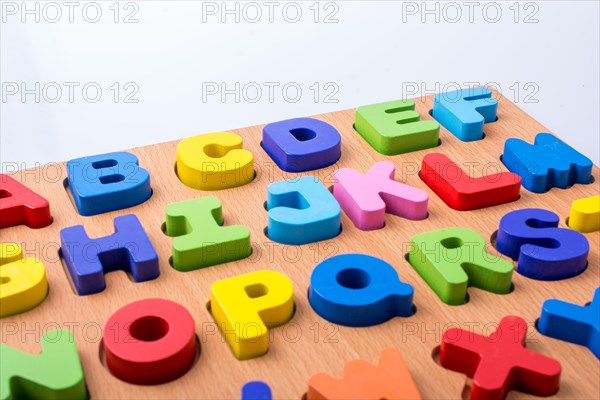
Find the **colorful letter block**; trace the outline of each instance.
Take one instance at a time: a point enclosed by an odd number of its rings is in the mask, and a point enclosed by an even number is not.
[[[250,381],[245,384],[242,388],[241,395],[241,400],[272,400],[272,394],[269,385],[264,382],[260,381]]]
[[[387,321],[396,316],[409,317],[413,312],[413,287],[406,283],[401,282],[395,269],[388,263],[378,258],[363,254],[343,254],[326,259],[317,265],[312,272],[308,294],[310,303],[315,312],[327,320],[337,324],[349,326],[373,326]]]
[[[496,116],[498,104],[497,100],[492,97],[492,91],[484,86],[443,93],[437,94],[434,99],[434,105],[432,115],[437,121],[461,141],[468,142],[482,139],[484,134],[483,130],[484,124],[496,121]]]
[[[172,301],[163,299],[145,299],[130,303],[116,311],[106,322],[103,335],[104,353],[107,367],[114,376],[126,382],[143,385],[154,385],[169,382],[182,376],[190,369],[196,357],[197,347],[193,318],[186,308]]]
[[[211,297],[210,302],[211,312],[216,322],[223,332],[236,358],[242,360],[258,357],[266,353],[269,339],[267,329],[283,324],[290,320],[294,312],[293,287],[291,281],[284,275],[277,272],[264,270],[242,275],[214,282],[211,286]]]
[[[343,379],[337,379],[326,374],[320,373],[310,378],[308,385],[307,400],[343,400],[384,399],[413,400],[421,399],[420,393],[400,352],[394,348],[388,348],[381,352],[379,365],[373,365],[364,360],[355,360],[348,363],[344,368]]]
[[[600,359],[600,286],[595,290],[592,302],[586,306],[582,306],[555,299],[551,299],[544,301],[540,317],[537,324],[538,330],[543,334],[561,340],[581,345],[588,347],[597,358]]]
[[[68,161],[66,165],[68,176],[68,184],[78,211],[81,215],[90,216],[135,206],[144,202],[152,196],[149,173],[143,168],[139,167],[138,158],[133,154],[126,152],[115,152],[106,154],[84,157]]]
[[[268,237],[274,241],[286,244],[299,245],[327,239],[337,236],[341,229],[341,208],[335,198],[321,182],[318,178],[307,176],[297,179],[288,180],[271,183],[266,190],[268,195],[266,205],[268,212]]]
[[[586,184],[590,182],[593,164],[591,160],[551,134],[547,133],[538,133],[535,138],[534,144],[532,145],[520,139],[512,138],[506,140],[501,160],[510,171],[522,176],[522,185],[528,190],[535,193],[543,193],[555,187],[564,189],[576,183]]]
[[[512,263],[486,252],[486,240],[476,232],[465,228],[454,227],[416,235],[411,239],[410,250],[408,257],[409,262],[445,304],[458,305],[465,303],[467,292],[467,287],[471,286],[497,294],[505,294],[511,291],[513,267]]]
[[[600,230],[600,195],[589,197],[576,200],[572,203],[568,224],[570,228],[583,233],[587,233]]]
[[[101,238],[91,239],[86,233],[85,229],[82,225],[78,225],[62,229],[60,233],[61,241],[61,252],[75,287],[79,295],[88,295],[103,291],[106,287],[104,274],[116,270],[123,270],[131,274],[135,282],[141,282],[156,279],[160,275],[158,257],[154,248],[137,217],[131,214],[114,218],[115,233]]]
[[[476,178],[470,176],[444,154],[430,153],[423,158],[420,174],[421,179],[452,209],[463,211],[478,209],[515,201],[519,198],[521,179],[518,175],[508,172],[503,172]]]
[[[303,172],[323,168],[335,163],[341,157],[341,137],[338,131],[331,125],[321,120],[310,118],[296,118],[268,124],[263,129],[263,137],[261,145],[267,153],[283,171],[292,172]]]
[[[4,344],[0,344],[0,399],[4,400],[17,399],[73,399],[86,400],[88,396],[83,371],[72,332],[60,329],[46,332],[41,339],[41,354],[33,355],[20,351]]]
[[[227,132],[214,133],[192,136],[181,141],[177,147],[177,157],[176,166],[179,179],[187,186],[195,189],[206,190],[218,190],[245,185],[253,180],[255,175],[254,168],[254,159],[252,153],[243,149],[243,141],[241,137],[235,134]]]
[[[396,155],[438,146],[439,140],[439,123],[432,120],[420,120],[420,115],[415,111],[415,104],[413,100],[398,100],[364,106],[356,108],[354,128],[377,152],[386,155]]]
[[[23,258],[22,249],[17,243],[0,243],[0,318],[24,312],[34,308],[45,300],[48,292],[48,285],[45,268],[42,262],[37,258],[31,257]]]
[[[50,225],[52,221],[48,200],[37,194],[8,175],[4,174],[0,174],[0,229],[23,224],[31,228],[41,228]]]
[[[377,162],[365,176],[352,168],[344,168],[335,172],[335,181],[333,189],[333,194],[345,212],[357,228],[364,230],[373,230],[382,228],[385,224],[385,214],[388,213],[412,220],[419,220],[427,218],[428,195],[425,191],[403,184],[394,180],[395,172],[395,166],[390,162]]]
[[[573,230],[564,228],[558,228],[560,218],[556,213],[542,209],[530,208],[509,212],[501,218],[496,241],[496,247],[499,252],[513,259],[518,261],[517,272],[532,279],[543,280],[557,280],[569,278],[579,274],[586,269],[589,250],[589,243],[585,236]]]
[[[440,360],[442,367],[465,374],[472,379],[470,398],[474,400],[481,399],[504,399],[509,390],[517,390],[539,396],[549,396],[558,392],[561,369],[560,363],[556,360],[525,348],[525,343],[528,325],[522,318],[514,316],[507,316],[501,320],[496,331],[489,336],[482,336],[470,331],[457,328],[451,328],[444,332],[440,350]]]
[[[247,227],[240,225],[222,227],[224,223],[221,203],[216,197],[207,196],[196,199],[169,204],[166,208],[166,221],[165,226],[167,235],[173,237],[172,250],[172,266],[179,271],[188,271],[237,260],[248,257],[251,253],[250,233]]]

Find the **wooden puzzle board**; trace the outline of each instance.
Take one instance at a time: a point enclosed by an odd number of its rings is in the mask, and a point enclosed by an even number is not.
[[[432,152],[442,152],[464,168],[471,164],[476,177],[507,169],[499,161],[506,138],[515,137],[532,142],[536,133],[549,131],[505,98],[499,98],[498,122],[485,125],[485,139],[464,144],[441,126],[439,147],[396,156],[384,156],[377,153],[353,130],[354,109],[315,116],[336,127],[342,135],[342,157],[336,164],[327,168],[302,174],[318,176],[327,187],[333,184],[333,173],[337,168],[350,167],[366,173],[374,163],[386,159],[397,166],[396,180],[427,191],[430,195],[429,218],[422,221],[411,221],[387,215],[385,229],[367,232],[359,231],[342,212],[343,233],[331,240],[300,246],[287,246],[271,242],[262,232],[268,221],[264,207],[268,183],[298,176],[280,171],[261,148],[262,126],[231,130],[244,138],[244,147],[254,153],[257,175],[254,181],[242,187],[213,192],[205,192],[188,188],[178,180],[174,171],[177,141],[131,149],[151,175],[153,195],[147,202],[133,208],[90,217],[79,216],[62,184],[67,172],[62,164],[17,172],[12,176],[49,200],[54,221],[50,226],[36,230],[21,226],[1,230],[2,242],[16,242],[22,245],[26,256],[37,256],[44,261],[50,288],[47,299],[32,311],[1,319],[2,343],[36,354],[40,350],[39,339],[45,332],[59,327],[73,330],[90,394],[92,399],[191,398],[239,398],[242,385],[249,380],[263,380],[271,386],[274,398],[300,399],[306,391],[309,378],[320,371],[341,377],[346,362],[359,358],[377,362],[381,350],[393,346],[401,351],[424,398],[459,398],[468,394],[465,375],[442,368],[432,358],[444,329],[458,326],[486,334],[490,334],[503,316],[511,314],[520,316],[530,323],[527,347],[559,360],[563,367],[560,390],[555,397],[567,399],[600,399],[600,363],[587,348],[543,336],[532,327],[546,298],[556,298],[580,304],[590,302],[594,290],[600,283],[600,231],[585,235],[590,243],[589,266],[583,274],[567,280],[548,282],[531,280],[515,272],[513,279],[515,291],[505,296],[469,288],[470,302],[461,306],[450,306],[443,303],[404,258],[411,237],[416,234],[453,226],[469,227],[488,239],[496,229],[500,218],[511,210],[530,207],[546,208],[560,214],[563,228],[573,200],[600,194],[599,168],[593,168],[594,183],[536,195],[522,188],[520,201],[470,212],[453,211],[419,179],[417,174],[423,155]],[[101,362],[101,328],[115,311],[132,301],[155,297],[170,299],[185,306],[194,317],[201,350],[200,358],[187,374],[171,383],[155,386],[135,386],[114,378]],[[354,252],[367,253],[384,259],[396,268],[402,281],[414,285],[416,314],[408,318],[396,318],[378,326],[366,328],[351,328],[332,325],[317,315],[308,304],[307,293],[311,272],[317,263],[333,255]],[[256,359],[237,361],[206,308],[211,282],[261,269],[281,271],[294,282],[296,312],[290,323],[272,330],[268,353]],[[81,223],[92,238],[113,233],[113,217],[129,213],[137,214],[159,255],[161,274],[157,280],[135,284],[121,271],[106,275],[107,289],[98,294],[83,297],[76,295],[57,255],[60,229]],[[167,204],[205,195],[214,195],[222,201],[225,225],[242,224],[250,228],[253,253],[251,258],[185,273],[176,271],[169,264],[172,239],[161,231]],[[414,99],[421,119],[429,119],[434,97]],[[510,392],[508,398],[529,397],[523,393]],[[202,132],[181,132],[182,138]]]

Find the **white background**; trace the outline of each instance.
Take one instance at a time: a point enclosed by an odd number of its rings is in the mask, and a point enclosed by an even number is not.
[[[186,137],[192,135],[355,107],[361,105],[453,89],[458,85],[490,84],[578,150],[599,163],[599,6],[597,1],[473,2],[428,2],[370,1],[300,2],[285,6],[287,2],[227,2],[228,14],[222,2],[157,1],[77,3],[71,8],[63,2],[2,2],[0,67],[2,91],[0,118],[2,171]],[[206,91],[217,87],[232,91],[223,97]]]

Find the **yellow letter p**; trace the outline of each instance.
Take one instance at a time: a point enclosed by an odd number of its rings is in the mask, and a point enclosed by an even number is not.
[[[291,281],[283,274],[272,271],[259,271],[218,281],[211,285],[211,311],[215,320],[223,332],[235,355],[240,360],[258,357],[266,353],[268,346],[268,328],[284,324],[291,319],[294,311],[293,288]]]

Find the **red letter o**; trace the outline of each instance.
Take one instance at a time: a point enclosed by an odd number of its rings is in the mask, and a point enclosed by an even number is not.
[[[122,380],[130,383],[148,385],[165,383],[173,380],[185,374],[193,364],[196,353],[196,342],[193,317],[183,306],[171,301],[162,299],[145,299],[128,304],[117,311],[110,317],[105,326],[103,339],[106,364],[112,374]]]

